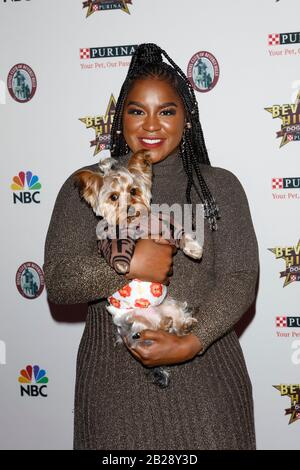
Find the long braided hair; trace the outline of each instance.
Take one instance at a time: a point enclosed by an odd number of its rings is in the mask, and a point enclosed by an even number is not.
[[[191,205],[191,188],[193,186],[201,201],[204,206],[204,215],[209,223],[209,227],[212,231],[217,230],[217,219],[220,218],[219,209],[200,171],[200,164],[205,164],[210,165],[210,163],[199,118],[199,113],[197,101],[191,84],[184,73],[168,55],[165,51],[155,44],[149,43],[138,45],[133,55],[126,78],[122,86],[116,107],[111,133],[111,156],[119,156],[128,153],[128,148],[122,132],[122,123],[124,106],[128,93],[136,79],[155,78],[162,80],[166,80],[177,92],[181,98],[184,106],[188,123],[185,128],[183,137],[184,145],[180,145],[180,152],[185,173],[186,172],[188,181],[185,195],[187,203]],[[200,186],[200,192],[195,184],[194,179],[195,174]],[[168,60],[169,64],[163,61],[163,56]]]

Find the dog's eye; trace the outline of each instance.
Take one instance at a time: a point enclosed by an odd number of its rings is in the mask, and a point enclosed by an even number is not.
[[[137,190],[136,188],[132,188],[130,191],[130,194],[134,196],[135,194],[136,196]]]
[[[110,197],[110,198],[112,201],[116,201],[117,200],[119,196],[116,194],[112,194]]]

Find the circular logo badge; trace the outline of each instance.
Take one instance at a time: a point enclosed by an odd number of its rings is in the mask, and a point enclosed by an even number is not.
[[[44,275],[42,269],[38,265],[33,262],[26,262],[19,267],[16,276],[16,283],[18,290],[22,296],[28,299],[34,299],[41,295],[44,288]]]
[[[30,101],[33,97],[35,93],[37,86],[37,82],[35,74],[29,66],[25,64],[16,64],[10,71],[8,75],[7,82],[8,89],[13,99],[18,102],[22,103]]]
[[[195,90],[201,92],[207,92],[214,88],[218,81],[219,77],[219,65],[216,58],[210,53],[206,51],[200,51],[193,55],[189,62],[187,70],[187,76],[190,82]]]

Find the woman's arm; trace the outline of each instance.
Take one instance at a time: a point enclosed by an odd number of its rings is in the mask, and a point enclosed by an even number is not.
[[[55,204],[46,239],[44,268],[45,281],[49,299],[54,303],[63,304],[84,303],[106,297],[129,282],[124,276],[116,273],[114,269],[110,267],[97,251],[96,226],[98,221],[91,208],[80,198],[78,190],[74,185],[73,176],[70,176],[61,188]]]
[[[215,261],[215,286],[194,310],[194,315],[199,322],[193,332],[199,339],[203,347],[201,354],[216,340],[230,331],[251,305],[255,298],[255,291],[258,274],[259,262],[258,247],[248,202],[244,189],[236,176],[227,170],[216,168],[215,191],[220,209],[221,218],[218,222],[218,230],[212,233],[214,243]]]

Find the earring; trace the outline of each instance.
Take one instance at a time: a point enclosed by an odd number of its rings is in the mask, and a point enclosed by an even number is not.
[[[129,151],[129,148],[126,142],[125,145],[125,153],[126,155]]]

